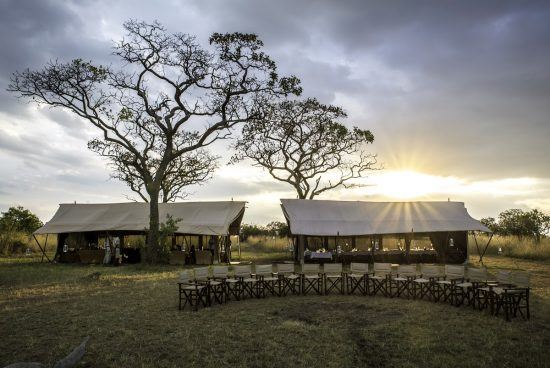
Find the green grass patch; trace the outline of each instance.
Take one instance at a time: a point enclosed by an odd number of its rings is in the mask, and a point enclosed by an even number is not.
[[[488,256],[486,264],[490,269],[503,268],[527,270],[533,273],[532,320],[527,322],[518,319],[508,322],[481,312],[422,301],[356,296],[294,296],[234,302],[193,312],[177,310],[177,291],[175,282],[182,267],[133,265],[120,267],[0,262],[0,367],[18,361],[38,361],[51,364],[77,346],[85,335],[91,336],[81,367],[219,367],[228,366],[253,367],[308,366],[341,367],[436,367],[451,366],[474,367],[546,367],[550,358],[550,267],[547,263]],[[255,256],[249,259],[270,259]]]

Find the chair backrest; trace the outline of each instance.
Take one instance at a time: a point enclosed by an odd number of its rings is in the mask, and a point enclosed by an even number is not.
[[[440,267],[436,265],[422,264],[421,267],[421,273],[423,278],[437,277],[441,276]]]
[[[234,276],[237,277],[250,277],[252,270],[251,265],[237,265],[235,266],[234,267]]]
[[[192,278],[191,277],[189,271],[188,272],[187,270],[180,273],[178,282],[185,284],[187,284],[191,283]]]
[[[460,279],[464,278],[465,274],[465,267],[461,265],[445,265],[445,273],[446,279],[450,280],[455,279]]]
[[[391,263],[374,263],[374,265],[373,270],[375,275],[387,275],[391,274]]]
[[[479,268],[475,268],[471,267],[473,268],[468,268],[467,272],[468,278],[471,281],[487,281],[488,279],[488,273],[486,268],[484,267]]]
[[[203,281],[208,279],[209,273],[209,268],[207,267],[202,267],[198,268],[194,268],[194,271],[195,279],[199,281]]]
[[[277,272],[281,274],[285,274],[294,273],[295,271],[295,265],[290,263],[282,263],[276,265]]]
[[[507,285],[512,284],[512,272],[508,270],[498,270],[496,275],[496,279],[499,284]]]
[[[271,264],[267,265],[256,265],[255,268],[255,273],[258,275],[263,275],[263,276],[267,275],[271,276],[272,272],[273,274],[273,269]]]
[[[228,277],[228,275],[229,269],[228,271],[228,266],[213,266],[212,273],[213,277],[223,279]]]
[[[417,274],[417,265],[415,264],[413,265],[399,265],[398,268],[397,274],[402,277],[405,276],[405,277],[410,276],[416,276]]]
[[[350,265],[350,273],[364,274],[368,273],[368,268],[369,264],[367,263],[356,263],[352,262]]]
[[[320,265],[318,264],[303,264],[302,268],[302,272],[305,274],[316,274],[320,273]]]
[[[520,288],[529,288],[530,286],[530,274],[527,272],[513,272],[512,275],[512,283],[516,286]]]
[[[325,263],[324,266],[324,273],[327,274],[341,274],[342,272],[342,264],[340,263]]]

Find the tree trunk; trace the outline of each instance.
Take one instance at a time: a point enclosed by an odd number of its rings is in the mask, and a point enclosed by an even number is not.
[[[147,250],[146,252],[147,256],[146,258],[148,263],[157,263],[159,259],[159,205],[158,201],[159,197],[159,190],[158,189],[149,192],[150,198],[149,205],[150,203],[150,217],[149,232],[147,240]]]

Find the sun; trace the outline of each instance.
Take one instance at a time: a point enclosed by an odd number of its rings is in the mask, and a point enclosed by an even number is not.
[[[434,193],[440,193],[446,189],[456,184],[454,178],[439,177],[408,170],[401,171],[390,171],[384,172],[373,178],[374,184],[374,191],[378,194],[386,197],[398,199],[408,199],[421,198]]]

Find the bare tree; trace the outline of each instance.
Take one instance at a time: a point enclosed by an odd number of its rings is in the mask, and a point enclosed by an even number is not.
[[[375,169],[376,156],[365,152],[365,146],[375,139],[370,131],[357,128],[349,129],[335,120],[347,117],[342,108],[319,103],[316,99],[308,99],[304,101],[286,101],[269,105],[264,110],[263,116],[254,119],[243,127],[242,135],[235,143],[236,153],[231,162],[237,162],[247,158],[252,160],[256,166],[266,169],[274,179],[293,185],[299,199],[311,199],[324,192],[339,187],[351,187],[359,185],[350,181],[363,176],[366,171]]]
[[[170,34],[158,23],[149,24],[132,20],[123,24],[128,36],[114,46],[114,53],[122,62],[119,68],[93,65],[90,61],[77,60],[67,63],[52,61],[41,70],[16,72],[8,89],[42,104],[68,109],[99,129],[102,136],[90,143],[90,148],[99,154],[130,168],[134,179],[142,182],[142,191],[146,193],[150,204],[150,221],[147,254],[148,261],[156,263],[159,253],[159,218],[158,203],[161,198],[163,181],[168,180],[167,171],[180,168],[177,161],[181,156],[208,146],[217,140],[227,138],[235,125],[249,121],[258,115],[262,105],[282,95],[301,92],[297,77],[279,78],[274,61],[262,51],[263,43],[254,34],[212,34],[209,49],[202,48],[192,36],[180,33]],[[124,180],[129,176],[121,174],[120,179]]]

